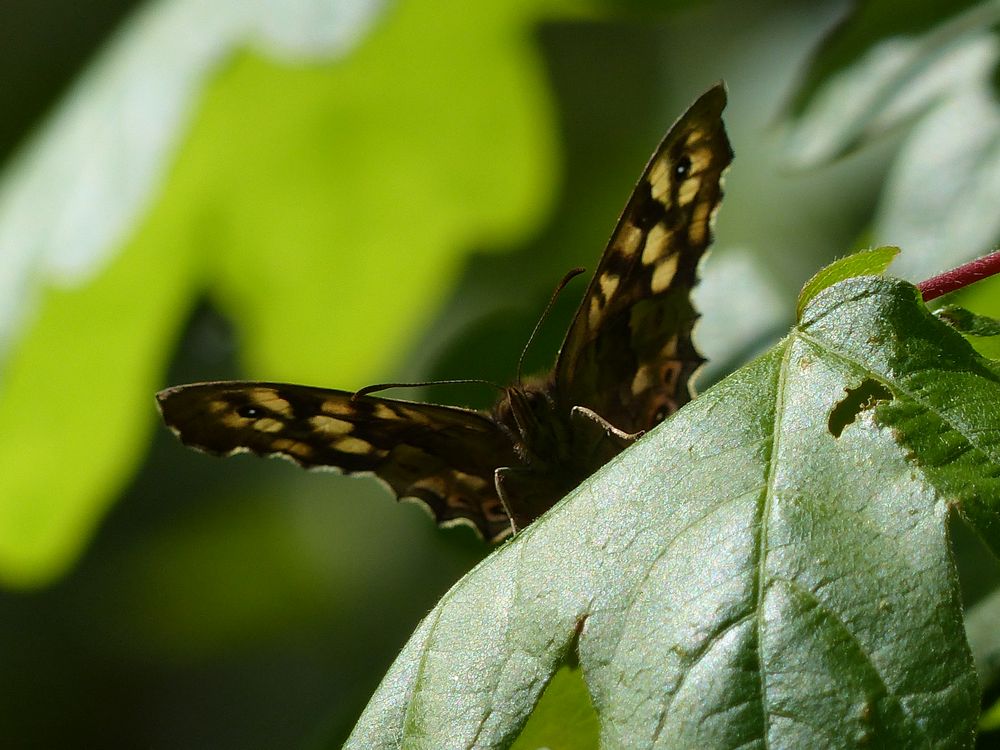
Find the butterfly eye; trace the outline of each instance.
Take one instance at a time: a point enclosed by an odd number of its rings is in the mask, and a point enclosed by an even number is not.
[[[676,178],[681,179],[685,178],[689,173],[691,166],[691,160],[687,155],[683,155],[677,162],[674,167],[674,174]]]
[[[248,419],[255,419],[260,417],[263,415],[263,411],[256,407],[247,405],[239,407],[237,413],[240,417]]]
[[[653,418],[656,423],[662,422],[668,415],[666,407],[661,406],[655,413]]]

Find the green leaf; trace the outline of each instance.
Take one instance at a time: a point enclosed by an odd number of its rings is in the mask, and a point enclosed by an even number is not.
[[[1000,215],[994,209],[1000,200],[1000,107],[994,82],[997,69],[997,29],[1000,25],[1000,3],[990,0],[912,4],[898,0],[870,0],[858,4],[818,50],[792,101],[786,139],[786,157],[799,167],[811,167],[831,161],[905,125],[911,125],[886,180],[873,225],[874,241],[904,246],[907,251],[895,268],[897,274],[917,280],[992,249],[1000,235]]]
[[[1000,591],[995,591],[969,609],[966,616],[966,630],[982,686],[990,694],[995,694],[995,688],[1000,678],[1000,629],[996,626],[1000,618]],[[985,708],[979,722],[979,731],[984,732],[997,732],[1000,728],[1000,699]],[[989,740],[981,737],[981,744],[985,747]]]
[[[982,4],[981,0],[927,0],[916,4],[902,0],[863,0],[854,4],[848,17],[833,28],[813,54],[789,104],[790,112],[800,115],[809,105],[813,97],[834,78],[843,71],[853,66],[874,48],[892,37],[914,38],[933,31],[954,16],[968,9]]]
[[[839,282],[854,277],[864,275],[882,275],[900,252],[898,247],[886,246],[855,253],[835,261],[822,269],[807,281],[799,294],[796,311],[796,319],[800,321],[804,309],[818,293]]]
[[[500,248],[531,231],[548,207],[555,155],[553,118],[547,96],[545,74],[525,36],[541,14],[560,4],[487,2],[450,14],[417,0],[397,3],[351,56],[330,62],[283,62],[232,49],[261,23],[278,35],[268,49],[288,52],[295,30],[316,42],[327,23],[312,27],[316,2],[301,0],[276,22],[259,4],[226,3],[205,14],[186,3],[162,2],[134,18],[29,151],[7,171],[0,203],[0,238],[12,240],[11,275],[26,257],[39,262],[10,283],[19,290],[21,331],[6,352],[0,387],[0,582],[33,586],[50,580],[71,564],[145,452],[151,429],[158,428],[152,394],[162,385],[169,354],[192,311],[206,294],[235,321],[243,342],[248,376],[358,387],[378,377],[430,319],[473,248]],[[157,124],[135,140],[112,139],[107,153],[93,150],[86,124],[105,134],[116,123],[137,120]],[[64,186],[81,174],[107,188],[80,205]],[[43,279],[49,261],[64,272],[58,280],[20,295],[27,280]],[[338,22],[330,50],[338,54],[348,46],[348,28]],[[367,29],[368,12],[358,5],[355,34]],[[54,237],[65,256],[58,264],[49,256]],[[113,84],[136,79],[142,86],[119,91]],[[177,81],[176,57],[187,78]],[[70,149],[81,132],[85,146]],[[126,195],[111,188],[136,188]]]
[[[193,117],[196,100],[221,63],[252,39],[255,45],[288,61],[340,58],[360,42],[382,9],[379,0],[365,0],[332,6],[323,0],[288,0],[277,13],[271,5],[222,0],[197,8],[179,0],[158,0],[135,12],[91,63],[67,97],[5,168],[0,180],[0,245],[4,246],[5,264],[0,273],[0,363],[18,337],[18,327],[31,322],[27,314],[48,281],[76,288],[107,268],[154,200]]]
[[[869,0],[858,5],[816,51],[806,73],[792,97],[789,108],[794,124],[788,139],[788,156],[801,167],[822,164],[893,128],[966,84],[988,81],[996,62],[991,49],[992,27],[1000,21],[1000,6],[993,0],[951,2],[940,0],[916,6],[903,0]]]
[[[994,591],[967,610],[965,621],[966,632],[982,686],[988,689],[1000,682],[1000,631],[997,627],[997,623],[1000,619],[1000,591]],[[983,721],[987,721],[987,717],[983,716]]]
[[[965,335],[979,337],[1000,335],[1000,320],[988,316],[980,315],[957,305],[946,305],[934,311],[936,316],[956,330]]]
[[[983,713],[979,728],[985,732],[994,732],[1000,729],[1000,699]]]
[[[982,315],[988,316],[995,319],[1000,319],[1000,277],[995,276],[980,281],[967,287],[948,297],[949,301]],[[1000,339],[991,337],[975,337],[970,339],[970,343],[985,357],[996,360],[1000,360]]]
[[[1000,499],[1000,379],[963,338],[929,314],[912,285],[867,275],[845,281],[816,294],[792,333],[773,350],[713,387],[613,461],[523,533],[488,558],[450,591],[417,629],[363,714],[346,747],[505,747],[518,735],[549,679],[577,642],[579,662],[600,722],[602,747],[835,746],[959,746],[971,744],[978,708],[978,684],[963,629],[959,593],[945,526],[949,508],[959,508],[996,550],[996,507]],[[869,381],[878,397],[856,400],[856,412],[832,433],[831,414]]]
[[[981,72],[969,74],[970,82],[953,88],[911,130],[888,177],[876,215],[873,233],[877,239],[898,244],[907,250],[894,270],[914,279],[924,278],[994,249],[1000,236],[1000,213],[995,210],[1000,198],[1000,102]],[[990,51],[996,48],[997,38],[988,39]]]

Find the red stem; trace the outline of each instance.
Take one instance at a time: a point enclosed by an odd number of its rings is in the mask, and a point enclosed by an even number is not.
[[[988,255],[921,282],[916,286],[920,291],[925,302],[929,301],[948,293],[957,290],[1000,272],[1000,249]]]

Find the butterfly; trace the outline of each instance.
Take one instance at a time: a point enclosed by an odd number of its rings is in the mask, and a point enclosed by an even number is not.
[[[295,384],[233,381],[199,383],[167,388],[156,395],[163,418],[184,444],[218,456],[244,452],[285,457],[306,468],[329,468],[349,474],[371,474],[382,480],[398,498],[413,498],[425,503],[440,524],[470,523],[492,542],[524,528],[578,484],[692,397],[691,378],[704,361],[691,340],[697,315],[690,300],[699,262],[711,242],[711,225],[722,196],[721,179],[733,156],[721,118],[727,96],[721,82],[702,95],[673,125],[648,162],[621,215],[565,337],[551,372],[546,377],[519,380],[505,389],[491,412],[414,402]]]

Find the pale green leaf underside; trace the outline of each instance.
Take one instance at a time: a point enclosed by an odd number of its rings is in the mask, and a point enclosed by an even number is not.
[[[1000,19],[1000,4],[995,0],[967,0],[908,3],[903,0],[881,0],[856,4],[815,53],[795,93],[785,138],[786,158],[799,167],[816,167],[890,134],[904,139],[882,188],[872,228],[873,241],[897,244],[908,250],[895,267],[895,274],[912,279],[922,279],[992,249],[1000,235],[1000,214],[994,209],[1000,199],[1000,107],[997,101],[995,75],[1000,54],[996,33]]]
[[[579,630],[579,661],[600,721],[602,747],[724,747],[953,746],[970,743],[978,707],[978,686],[963,631],[957,586],[944,528],[949,501],[958,501],[994,548],[1000,442],[1000,383],[960,336],[932,318],[910,285],[871,276],[852,279],[818,293],[789,337],[765,355],[712,388],[585,483],[561,504],[459,582],[418,629],[370,703],[346,747],[378,748],[505,747],[514,740]],[[892,399],[869,398],[832,434],[830,414],[861,386]]]
[[[881,135],[957,92],[988,79],[996,62],[993,28],[1000,19],[1000,5],[993,0],[938,3],[940,13],[919,29],[910,27],[912,4],[893,0],[895,7],[884,14],[889,20],[879,31],[878,37],[836,52],[837,62],[829,55],[840,38],[874,28],[863,7],[855,10],[817,52],[794,97],[794,119],[790,124],[786,145],[789,161],[803,168],[828,162],[864,142]],[[861,4],[869,7],[888,3]]]

